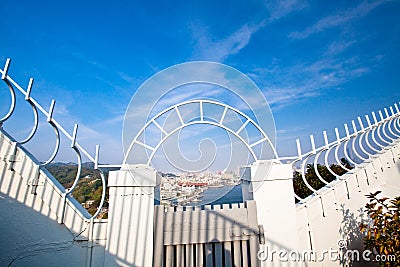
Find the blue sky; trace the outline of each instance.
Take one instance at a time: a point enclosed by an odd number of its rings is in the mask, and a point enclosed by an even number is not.
[[[333,136],[333,129],[357,117],[400,101],[400,1],[304,1],[288,0],[284,1],[148,1],[144,3],[132,1],[6,1],[0,5],[2,37],[0,43],[0,63],[8,57],[13,58],[9,74],[22,86],[26,86],[30,77],[35,78],[32,96],[45,107],[49,107],[51,99],[57,99],[55,116],[71,133],[75,122],[80,124],[78,141],[93,153],[95,144],[101,144],[101,161],[118,164],[123,158],[121,141],[122,123],[125,110],[133,94],[144,81],[159,71],[175,64],[197,60],[215,61],[229,65],[248,75],[261,89],[272,109],[277,130],[277,147],[281,155],[295,155],[295,139],[300,138],[305,143],[309,134],[316,134],[317,143],[322,141],[321,131],[326,130]],[[15,119],[3,126],[17,137],[26,135],[30,117],[29,109],[19,104]],[[40,159],[50,155],[51,145],[45,145],[52,131],[44,128],[28,147]],[[4,112],[9,97],[3,83],[0,88],[0,112]],[[60,156],[59,160],[67,160],[69,156]]]

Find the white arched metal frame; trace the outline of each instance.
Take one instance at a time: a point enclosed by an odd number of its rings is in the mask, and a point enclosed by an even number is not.
[[[186,127],[197,124],[207,124],[221,128],[229,132],[239,139],[244,144],[251,154],[255,161],[259,159],[252,148],[266,141],[273,153],[275,158],[278,158],[276,150],[270,139],[263,129],[251,118],[246,114],[235,108],[223,103],[211,100],[189,100],[177,104],[167,108],[160,112],[148,121],[135,136],[129,145],[127,150],[125,153],[125,157],[123,163],[127,164],[128,158],[134,145],[137,144],[152,151],[148,159],[146,164],[150,165],[155,154],[161,145],[176,132]],[[139,138],[151,124],[154,124],[164,135],[157,145],[153,147],[138,141]],[[164,128],[156,121],[158,118],[174,109],[180,121],[181,125],[169,132],[166,132]],[[180,107],[189,104],[199,104],[200,116],[199,120],[192,121],[187,123],[183,121],[179,108]],[[224,108],[218,123],[208,120],[204,117],[203,104],[219,105]],[[238,134],[250,123],[261,133],[262,137],[261,139],[251,144],[247,142]],[[243,117],[245,120],[237,131],[235,131],[223,124],[228,109]]]

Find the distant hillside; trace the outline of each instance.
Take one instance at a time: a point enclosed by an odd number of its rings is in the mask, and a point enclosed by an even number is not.
[[[102,194],[102,186],[101,177],[99,171],[94,170],[94,164],[90,162],[82,163],[82,168],[80,178],[77,186],[73,192],[72,195],[93,215],[100,203]],[[77,163],[65,163],[57,162],[46,165],[46,169],[67,189],[72,186],[77,174]],[[106,192],[106,198],[104,206],[106,209],[108,206],[108,189]],[[108,169],[105,173],[106,181],[108,177]]]

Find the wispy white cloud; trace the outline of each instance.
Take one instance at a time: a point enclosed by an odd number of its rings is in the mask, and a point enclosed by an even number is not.
[[[242,26],[237,30],[225,38],[220,40],[213,40],[213,39],[204,27],[198,26],[193,26],[192,29],[194,37],[197,41],[195,47],[195,57],[204,60],[210,60],[218,62],[222,62],[228,57],[235,54],[239,53],[242,49],[248,45],[253,34],[257,32],[257,31],[264,26],[264,23],[260,23],[255,25],[246,24]]]
[[[280,0],[276,1],[266,1],[265,5],[270,14],[268,21],[273,21],[282,18],[295,11],[298,11],[303,9],[309,4],[305,1],[297,0],[286,0],[278,1]]]
[[[370,71],[369,67],[357,57],[347,58],[349,59],[339,58],[327,57],[310,64],[302,63],[284,68],[275,67],[263,69],[258,69],[251,75],[261,84],[268,103],[275,109],[291,104],[311,98],[317,97],[324,93],[328,90],[339,87],[346,82],[361,76]]]
[[[210,60],[218,62],[222,62],[230,56],[237,54],[249,44],[252,37],[255,34],[269,23],[282,18],[295,11],[301,10],[307,5],[305,1],[297,0],[285,0],[279,1],[266,2],[265,6],[266,10],[269,14],[267,18],[259,22],[253,22],[245,23],[232,33],[221,39],[217,39],[213,37],[208,28],[201,24],[197,23],[191,25],[192,34],[195,41],[195,47],[194,58],[204,60]]]
[[[380,0],[372,2],[365,1],[353,8],[342,11],[336,14],[330,15],[323,18],[319,20],[314,24],[302,31],[289,33],[289,37],[293,39],[303,39],[307,38],[312,35],[323,31],[328,29],[342,25],[351,21],[352,20],[362,17],[366,15],[374,9],[383,4],[387,0]]]
[[[357,42],[354,40],[336,40],[332,42],[329,45],[325,54],[329,56],[332,56],[337,55],[343,52]]]
[[[279,136],[283,135],[287,135],[295,133],[304,131],[304,130],[308,128],[304,126],[300,126],[302,127],[298,127],[286,129],[280,129],[276,131],[277,135]]]

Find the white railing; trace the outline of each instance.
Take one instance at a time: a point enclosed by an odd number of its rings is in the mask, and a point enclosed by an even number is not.
[[[335,139],[331,142],[325,130],[322,135],[325,143],[317,148],[315,143],[314,136],[310,135],[311,150],[307,152],[303,152],[299,138],[296,141],[298,155],[294,157],[280,158],[280,161],[288,160],[292,161],[293,171],[299,171],[302,181],[309,190],[315,195],[319,195],[318,188],[312,187],[306,178],[306,166],[311,163],[317,177],[322,184],[329,186],[330,181],[325,180],[327,175],[322,175],[318,169],[318,163],[322,161],[329,174],[334,176],[336,181],[342,179],[342,176],[332,170],[331,164],[335,164],[341,168],[345,172],[356,172],[363,164],[371,161],[385,151],[389,150],[393,153],[400,153],[389,149],[397,144],[394,142],[400,138],[400,113],[398,104],[396,102],[394,105],[384,109],[384,113],[380,110],[378,111],[379,119],[377,117],[375,112],[371,112],[372,118],[372,122],[369,115],[365,115],[364,121],[361,117],[357,118],[358,126],[355,120],[351,120],[351,131],[348,124],[344,124],[345,135],[341,136],[338,128],[335,128]],[[295,194],[296,199],[301,202],[305,199]],[[352,167],[346,166],[342,160],[343,157]],[[373,165],[376,174],[377,170],[377,166]],[[296,168],[297,164],[300,164],[300,169]],[[393,158],[397,157],[393,154]]]
[[[30,78],[26,91],[8,75],[8,72],[11,60],[7,58],[4,69],[0,69],[1,79],[5,82],[9,89],[11,97],[11,102],[7,114],[0,118],[0,127],[10,119],[14,112],[16,105],[16,89],[25,96],[24,100],[32,107],[34,117],[34,121],[32,129],[29,135],[24,140],[14,142],[14,155],[16,152],[16,147],[28,143],[34,136],[36,134],[39,123],[39,119],[38,110],[45,116],[47,121],[54,130],[55,134],[55,146],[51,155],[46,161],[40,164],[40,166],[45,166],[52,162],[59,152],[60,143],[60,132],[71,142],[70,146],[74,151],[77,157],[77,171],[75,179],[72,186],[64,191],[63,194],[64,200],[68,195],[72,194],[79,181],[82,168],[82,161],[81,152],[94,164],[94,168],[99,171],[102,182],[102,197],[99,205],[95,213],[91,218],[96,218],[99,214],[104,203],[106,192],[106,186],[105,175],[101,168],[106,166],[99,166],[98,162],[99,156],[99,145],[96,146],[95,155],[94,157],[84,149],[77,141],[78,126],[76,123],[72,135],[65,130],[54,118],[53,115],[56,101],[52,100],[49,110],[44,109],[31,95],[34,79]],[[13,159],[12,161],[13,155],[11,155],[9,160],[10,162],[9,168],[12,169]],[[32,193],[35,193],[35,186],[33,184]]]
[[[246,201],[245,203],[235,204],[213,205],[190,207],[173,207],[155,206],[154,243],[153,266],[258,266],[260,262],[257,257],[260,245],[265,243],[264,231],[262,226],[257,224],[257,210],[255,201]]]

